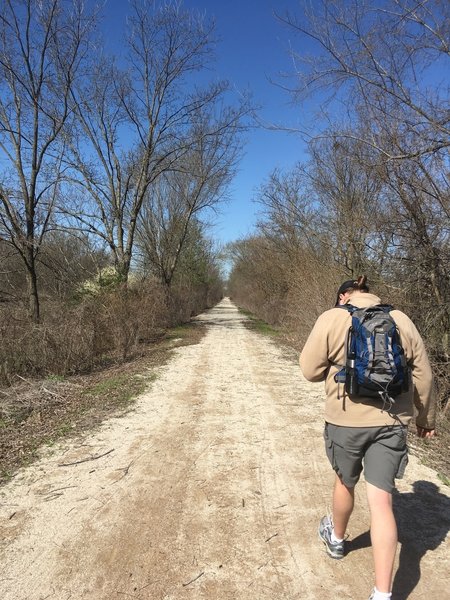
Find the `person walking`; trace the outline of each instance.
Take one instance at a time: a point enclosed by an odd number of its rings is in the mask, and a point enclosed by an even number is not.
[[[395,309],[390,312],[399,332],[411,378],[409,390],[401,393],[388,405],[376,399],[346,393],[343,384],[334,378],[344,365],[346,338],[352,319],[350,312],[341,306],[347,304],[359,308],[366,308],[382,304],[380,298],[370,292],[365,275],[346,281],[339,288],[335,307],[319,316],[300,354],[300,366],[305,378],[313,382],[324,381],[326,394],[324,439],[327,456],[336,474],[332,498],[332,514],[323,517],[319,525],[319,537],[325,545],[327,553],[334,559],[343,559],[345,552],[345,532],[354,507],[354,490],[363,468],[370,514],[370,532],[374,562],[375,582],[369,600],[383,600],[391,598],[393,570],[397,544],[397,529],[392,506],[392,493],[395,487],[394,479],[402,477],[407,463],[407,429],[416,409],[416,427],[418,437],[429,438],[435,436],[435,417],[436,403],[433,387],[433,376],[424,343],[414,324],[406,314]]]

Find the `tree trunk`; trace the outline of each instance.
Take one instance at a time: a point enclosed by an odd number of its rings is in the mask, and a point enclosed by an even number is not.
[[[129,272],[130,268],[131,258],[127,253],[119,254],[119,256],[116,252],[115,263],[115,268],[120,282],[126,285],[128,281]]]
[[[37,282],[37,278],[35,260],[35,258],[30,251],[26,264],[27,268],[26,275],[28,291],[28,311],[30,320],[34,323],[40,323],[40,306]]]

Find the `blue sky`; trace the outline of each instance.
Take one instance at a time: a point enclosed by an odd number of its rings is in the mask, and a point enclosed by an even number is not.
[[[261,107],[260,116],[264,121],[294,127],[301,125],[302,108],[292,106],[289,94],[272,83],[269,79],[279,79],[279,73],[293,70],[288,51],[291,33],[274,15],[275,10],[278,14],[299,10],[299,0],[184,0],[184,6],[214,19],[216,23],[216,33],[220,40],[217,48],[214,76],[229,80],[237,94],[244,90],[251,90],[255,104]],[[218,242],[223,244],[250,234],[257,220],[258,205],[253,201],[256,188],[261,185],[274,168],[289,168],[304,157],[305,146],[299,136],[281,131],[274,131],[254,128],[246,134],[245,154],[239,164],[238,171],[230,188],[228,202],[222,206],[221,214],[215,216],[211,233]],[[127,7],[127,0],[107,0],[105,13],[108,26],[113,30],[123,27],[123,17]]]
[[[296,10],[299,6],[298,0],[185,0],[185,6],[203,11],[215,18],[217,34],[221,39],[218,46],[216,66],[218,75],[229,80],[237,90],[251,90],[255,104],[261,106],[260,115],[263,121],[295,127],[301,123],[301,107],[293,107],[288,93],[272,83],[271,78],[280,80],[279,73],[293,70],[288,51],[290,31],[275,17],[274,13],[283,14],[287,9]],[[251,233],[257,219],[258,206],[254,201],[255,191],[264,181],[274,168],[289,168],[304,157],[305,148],[300,137],[286,132],[254,128],[246,134],[247,141],[238,172],[230,188],[230,199],[216,218],[216,224],[213,229],[214,236],[224,243],[232,241]]]

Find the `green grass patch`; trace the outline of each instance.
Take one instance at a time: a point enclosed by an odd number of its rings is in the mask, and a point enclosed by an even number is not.
[[[65,381],[65,377],[61,375],[51,374],[52,375],[48,375],[46,379],[49,381],[54,382],[61,382]]]
[[[450,478],[443,474],[438,472],[437,475],[440,481],[445,485],[450,487]]]
[[[56,432],[55,432],[57,437],[63,437],[67,435],[72,432],[74,427],[73,424],[69,423],[64,423],[57,428]]]
[[[192,324],[184,324],[168,329],[165,335],[165,339],[171,339],[184,338],[188,336],[193,326]]]
[[[13,472],[5,469],[0,469],[0,481],[3,483],[7,482],[11,480],[14,474]]]
[[[126,374],[120,374],[110,378],[106,378],[94,385],[90,386],[83,390],[83,395],[92,396],[97,399],[101,398],[109,405],[113,404],[118,406],[122,406],[127,404],[138,395],[144,392],[151,377],[138,377],[134,375]]]
[[[61,423],[55,426],[49,434],[40,438],[37,442],[29,447],[30,457],[28,464],[31,464],[33,460],[38,454],[40,446],[46,446],[51,447],[55,445],[57,441],[68,436],[73,433],[77,425],[73,422],[64,422],[66,423]]]
[[[243,308],[239,308],[239,312],[245,315],[249,320],[244,322],[245,326],[252,330],[268,336],[275,337],[280,335],[280,331],[275,327],[270,325],[249,311]]]
[[[188,322],[168,329],[165,333],[163,341],[172,343],[175,341],[177,346],[181,346],[198,343],[204,335],[204,329],[197,324],[192,322]]]

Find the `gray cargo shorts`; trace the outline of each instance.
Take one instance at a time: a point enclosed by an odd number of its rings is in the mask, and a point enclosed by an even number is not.
[[[358,481],[363,468],[366,481],[377,487],[390,493],[394,490],[395,486],[394,480],[402,478],[408,461],[407,438],[407,427],[400,425],[376,427],[354,427],[338,426],[326,422],[324,432],[324,436],[327,456],[333,468],[346,487],[354,487]]]

